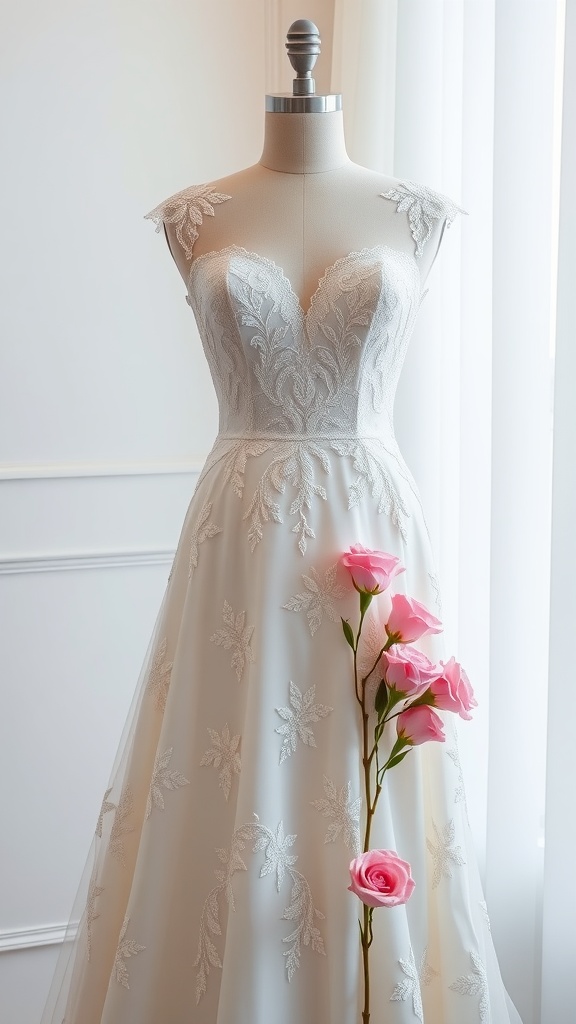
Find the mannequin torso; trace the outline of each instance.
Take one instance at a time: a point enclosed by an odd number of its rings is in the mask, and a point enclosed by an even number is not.
[[[270,259],[282,269],[305,311],[324,273],[340,259],[362,249],[385,245],[403,253],[414,254],[415,245],[407,215],[398,211],[398,203],[381,196],[397,184],[396,180],[353,163],[346,154],[341,111],[317,113],[266,113],[264,148],[257,164],[211,183],[210,190],[231,198],[214,207],[214,217],[204,216],[191,260],[177,236],[177,224],[164,222],[168,243],[182,277],[187,283],[192,261],[200,256],[235,245]],[[431,232],[418,262],[423,285],[435,258],[446,222],[446,216],[431,220]]]

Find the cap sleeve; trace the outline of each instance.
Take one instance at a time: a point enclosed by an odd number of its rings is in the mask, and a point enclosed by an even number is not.
[[[204,216],[214,216],[214,206],[232,198],[228,195],[215,191],[211,185],[193,185],[179,192],[165,200],[144,216],[155,223],[157,232],[167,225],[174,225],[176,237],[188,260],[192,259],[194,245],[199,235],[198,227],[202,224]]]
[[[466,215],[466,211],[448,197],[425,186],[411,181],[400,181],[380,196],[396,203],[398,213],[407,212],[410,229],[415,245],[414,256],[418,260],[423,256],[426,245],[437,227],[441,225],[441,229],[437,249],[432,262],[434,262],[444,230],[452,224],[458,213]]]

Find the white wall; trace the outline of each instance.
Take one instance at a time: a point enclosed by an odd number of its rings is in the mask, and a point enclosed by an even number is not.
[[[0,239],[0,389],[0,618],[3,633],[0,734],[2,830],[0,853],[0,1024],[37,1024],[106,783],[156,615],[195,478],[217,429],[216,402],[185,292],[163,239],[142,216],[166,196],[194,182],[208,181],[257,161],[261,150],[264,91],[289,89],[291,74],[282,48],[287,28],[302,13],[294,0],[188,0],[49,0],[26,0],[4,7],[0,46],[1,230]],[[330,0],[309,0],[306,13],[331,37]],[[331,49],[327,45],[316,79],[320,91],[328,88]]]

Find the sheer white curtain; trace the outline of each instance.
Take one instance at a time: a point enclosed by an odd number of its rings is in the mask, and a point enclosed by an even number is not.
[[[552,430],[560,166],[570,158],[566,136],[576,123],[565,114],[564,148],[560,148],[564,54],[575,63],[575,27],[564,36],[564,4],[553,0],[334,0],[333,88],[344,93],[347,136],[351,158],[396,176],[418,180],[448,194],[467,209],[470,217],[451,228],[429,282],[430,288],[398,396],[396,422],[401,446],[420,484],[439,560],[447,639],[469,671],[480,702],[474,725],[460,729],[471,817],[497,949],[507,986],[526,1024],[568,1020],[576,1001],[574,969],[558,974],[558,963],[567,964],[555,909],[561,896],[557,879],[567,833],[561,811],[562,770],[552,728],[548,752],[547,828],[545,832],[547,697],[552,715],[561,719],[566,681],[559,670],[561,636],[553,618],[550,677],[548,671],[549,646]],[[566,613],[566,578],[561,562],[566,515],[554,506],[554,606]],[[571,446],[571,410],[558,407],[555,502],[563,501],[563,463]],[[573,291],[566,282],[561,330],[574,337]],[[569,216],[569,173],[565,171],[561,223]],[[565,941],[576,915],[563,915]],[[571,236],[565,232],[563,258],[568,265]],[[559,372],[557,386],[561,398],[564,377]]]

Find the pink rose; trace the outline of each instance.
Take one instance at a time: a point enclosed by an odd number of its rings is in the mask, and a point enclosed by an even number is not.
[[[407,597],[401,594],[394,594],[391,599],[392,609],[385,627],[389,637],[394,639],[394,643],[410,643],[425,635],[432,633],[440,633],[442,629],[442,624],[424,605],[412,598]]]
[[[367,549],[360,544],[352,545],[349,552],[345,552],[340,558],[340,562],[350,573],[354,586],[358,591],[374,595],[383,592],[389,585],[392,578],[405,570],[397,557],[383,552]]]
[[[447,662],[440,662],[442,669],[442,675],[430,684],[430,689],[434,699],[434,706],[444,710],[455,712],[460,715],[463,719],[470,720],[472,716],[468,713],[472,707],[477,706],[477,702],[473,694],[473,690],[469,680],[461,665],[453,657]]]
[[[364,904],[370,907],[394,906],[406,903],[415,888],[415,883],[411,876],[409,863],[399,858],[394,851],[373,849],[361,854],[350,863],[351,885],[347,888],[357,895]]]
[[[387,685],[406,696],[415,697],[429,687],[432,680],[436,680],[441,670],[432,663],[422,652],[410,647],[397,646],[383,654],[380,663]]]
[[[419,705],[402,712],[397,719],[397,736],[410,745],[418,745],[428,741],[445,741],[442,719],[429,705]]]

